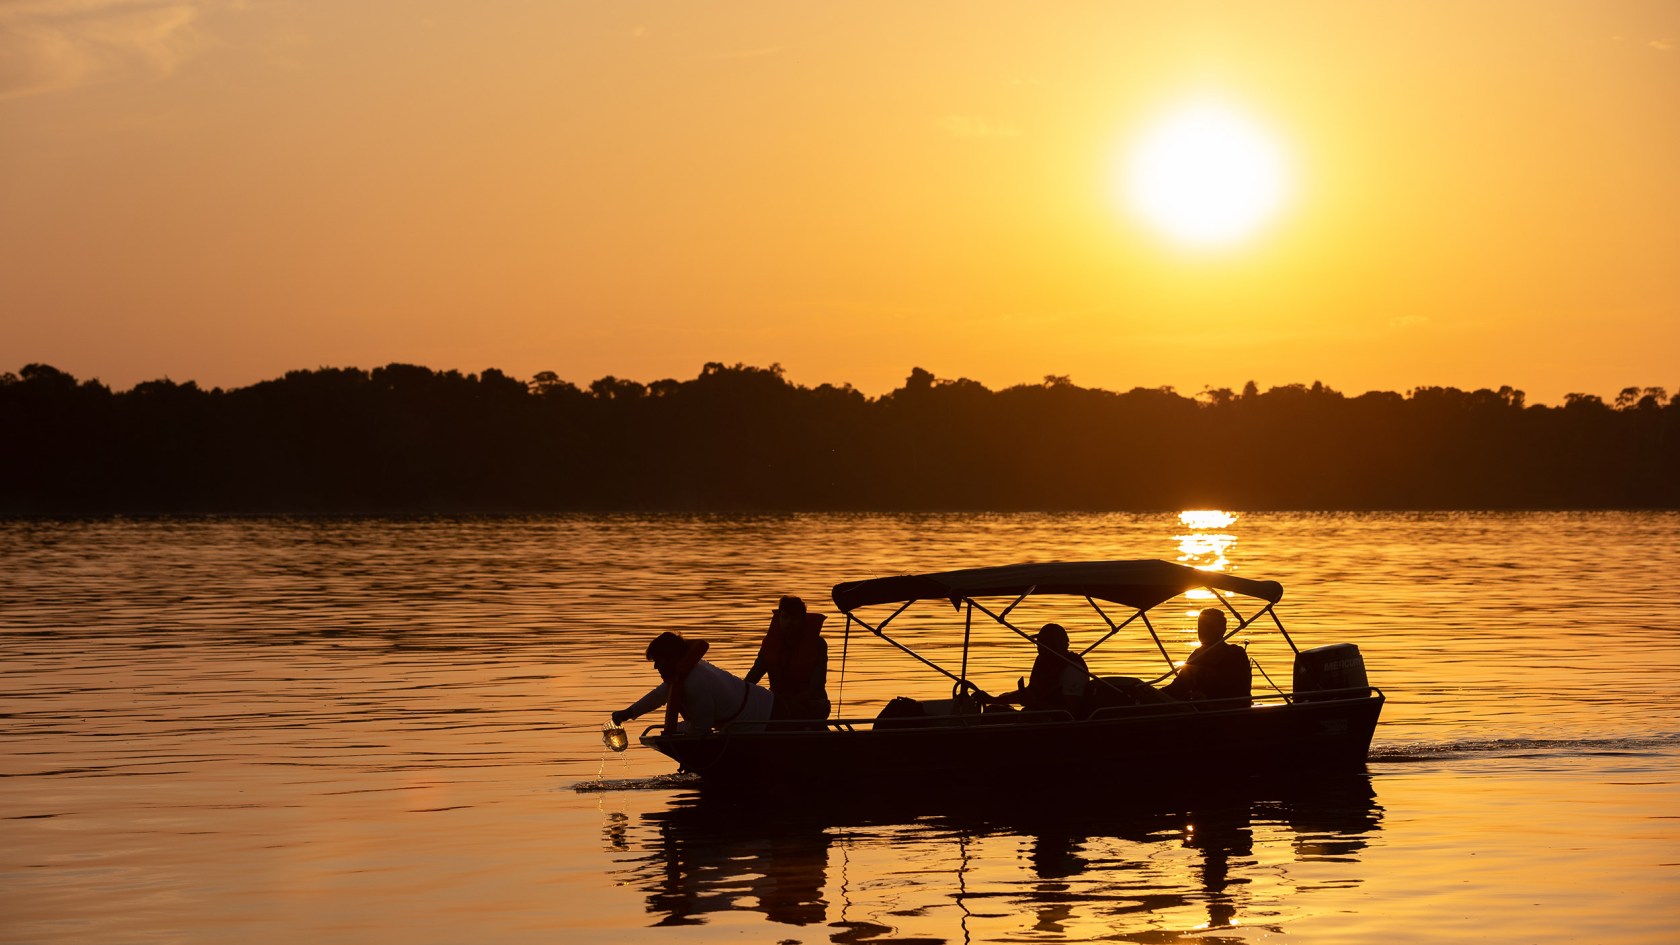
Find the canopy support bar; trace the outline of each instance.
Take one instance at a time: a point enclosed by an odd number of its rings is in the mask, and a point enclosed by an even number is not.
[[[1104,620],[1110,628],[1109,632],[1104,635],[1080,652],[1081,657],[1085,656],[1105,643],[1141,615],[1142,611],[1136,611],[1119,624],[1115,624],[1092,598],[1087,597],[1093,608]]]
[[[1300,651],[1298,646],[1294,642],[1286,630],[1277,614],[1273,605],[1268,604],[1262,613],[1269,613],[1278,629],[1295,654],[1299,655]]]
[[[835,713],[836,717],[843,717],[845,673],[849,648],[850,631],[854,622],[858,622],[852,613],[846,613],[847,619],[843,639],[842,656],[839,689]]]
[[[967,601],[968,605],[966,610],[960,678],[966,680],[971,640],[973,605],[973,601]]]
[[[1016,600],[1006,607],[996,619],[1000,622],[1014,609],[1036,590],[1037,585],[1033,585],[1020,595]],[[973,602],[970,598],[969,602],[972,607]]]
[[[914,601],[906,601],[899,608],[882,620],[874,627],[852,613],[848,613],[848,628],[852,620],[863,626],[876,636],[942,675],[956,682],[960,682],[962,678],[952,673],[887,635],[884,631],[888,623],[907,609]]]
[[[880,621],[878,625],[872,626],[860,618],[855,617],[854,613],[848,612],[848,619],[856,619],[858,623],[875,635],[885,638],[884,631],[887,625],[911,606],[914,601],[905,601],[897,609]]]
[[[978,609],[996,622],[1032,643],[1036,649],[1042,652],[1056,652],[1046,650],[1044,646],[1031,635],[1010,623],[1005,616],[1010,608],[1006,608],[1002,614],[994,614],[981,604],[968,597],[967,601],[971,608]],[[1070,666],[1078,665],[1068,655],[1059,652],[1054,654]],[[1085,672],[1088,678],[1094,679],[1098,678],[1086,668]],[[966,638],[965,640],[965,659],[966,657]],[[1016,603],[1020,603],[1019,598]]]
[[[1163,679],[1176,675],[1177,671],[1171,656],[1146,613],[1139,611],[1137,616],[1141,617],[1142,621],[1152,637],[1168,666],[1168,671],[1155,679],[1149,681],[1148,685],[1153,685]]]

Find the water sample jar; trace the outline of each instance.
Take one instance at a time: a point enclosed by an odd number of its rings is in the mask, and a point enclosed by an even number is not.
[[[616,752],[624,752],[628,746],[628,737],[624,728],[609,721],[602,726],[602,740],[605,746]]]

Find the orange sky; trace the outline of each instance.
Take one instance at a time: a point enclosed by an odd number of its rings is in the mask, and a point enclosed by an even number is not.
[[[1515,385],[1537,402],[1680,381],[1680,5],[1667,0],[1592,2],[919,3],[445,2],[438,0],[4,0],[0,19],[0,371],[39,361],[122,388],[158,376],[235,387],[300,368],[406,363],[572,379],[694,377],[704,361],[781,363],[795,383],[850,382],[873,395],[898,387],[913,365],[998,388],[1056,373],[1095,388],[1172,385],[1181,390],[1322,381],[1342,391]],[[1251,240],[1216,251],[1188,252],[1146,228],[1111,196],[1130,147],[1151,118],[1196,95],[1224,101],[1273,133],[1293,166],[1295,197]]]

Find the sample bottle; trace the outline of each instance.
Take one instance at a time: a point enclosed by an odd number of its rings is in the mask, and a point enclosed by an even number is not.
[[[602,726],[602,739],[605,746],[616,752],[624,752],[628,746],[628,738],[625,729],[621,726],[609,721]]]

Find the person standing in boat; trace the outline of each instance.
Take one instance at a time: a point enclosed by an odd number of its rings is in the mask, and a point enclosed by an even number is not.
[[[1047,623],[1031,639],[1037,644],[1038,650],[1030,675],[1024,685],[1009,693],[991,697],[988,702],[992,704],[1020,704],[1026,710],[1062,709],[1079,714],[1089,677],[1087,666],[1081,655],[1071,652],[1068,632],[1059,624]]]
[[[1222,699],[1251,699],[1251,670],[1246,650],[1241,646],[1225,641],[1227,622],[1224,611],[1216,608],[1205,608],[1198,615],[1197,632],[1200,645],[1193,651],[1172,682],[1161,691],[1179,700]]]
[[[663,632],[653,639],[646,651],[646,658],[655,664],[662,682],[630,706],[612,713],[613,724],[619,725],[662,705],[666,708],[665,726],[668,731],[700,734],[734,723],[761,723],[770,719],[775,699],[772,693],[748,682],[702,659],[710,644],[700,640],[691,641],[674,632]]]
[[[831,703],[826,693],[827,647],[820,631],[826,615],[808,613],[804,600],[795,596],[783,596],[779,602],[754,663],[746,675],[746,683],[755,684],[768,673],[770,690],[775,697],[772,719],[777,720],[825,720],[830,713]]]

